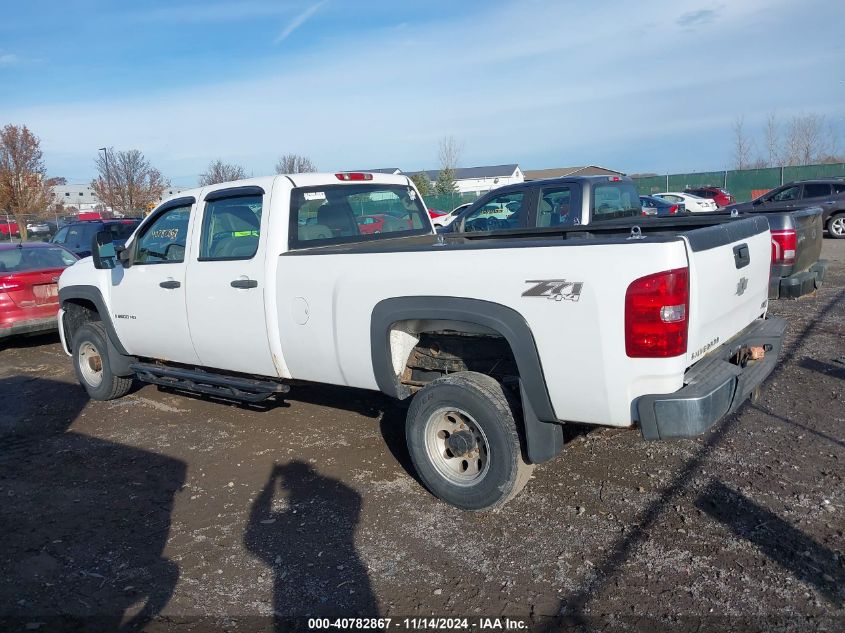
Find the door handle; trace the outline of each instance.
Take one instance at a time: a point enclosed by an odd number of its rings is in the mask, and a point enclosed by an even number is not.
[[[242,289],[256,288],[258,286],[258,282],[256,280],[246,279],[237,279],[230,282],[230,285],[235,288]]]
[[[173,280],[168,280],[166,281],[160,282],[159,286],[166,289],[173,289],[178,288],[182,285],[179,281]]]

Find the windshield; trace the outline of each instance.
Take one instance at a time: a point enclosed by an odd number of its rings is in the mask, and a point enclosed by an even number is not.
[[[48,269],[65,268],[74,263],[77,259],[74,255],[63,248],[57,247],[48,247],[30,248],[24,247],[0,250],[0,274],[9,273],[14,273]]]
[[[610,182],[598,184],[593,187],[592,207],[592,220],[597,221],[620,218],[640,216],[642,212],[637,190],[632,183],[622,181],[618,182]]]
[[[415,190],[407,185],[374,184],[330,185],[293,189],[291,196],[291,229],[290,240],[292,248],[365,241],[378,238],[385,233],[388,238],[429,233],[431,229],[427,212]]]

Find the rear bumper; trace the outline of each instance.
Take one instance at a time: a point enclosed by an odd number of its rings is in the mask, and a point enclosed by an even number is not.
[[[702,434],[723,417],[735,411],[768,376],[776,366],[787,322],[782,318],[771,317],[755,321],[733,339],[691,368],[684,377],[685,386],[675,393],[643,396],[637,399],[636,408],[643,437],[647,440],[694,437]],[[742,346],[766,346],[766,355],[762,360],[749,362],[744,368],[728,361]]]
[[[819,260],[806,271],[795,273],[787,277],[774,277],[770,278],[769,293],[769,299],[795,299],[810,293],[821,286],[825,276],[828,265],[827,260]]]
[[[26,320],[16,322],[11,325],[6,327],[0,325],[0,340],[11,336],[28,334],[49,332],[57,330],[57,316]]]

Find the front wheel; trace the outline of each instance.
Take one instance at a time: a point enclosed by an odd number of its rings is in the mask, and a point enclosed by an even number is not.
[[[838,239],[845,239],[845,213],[841,213],[831,217],[828,223],[828,231],[831,237]]]
[[[527,482],[534,467],[524,461],[517,427],[512,408],[500,383],[488,376],[474,372],[459,372],[436,380],[424,387],[414,398],[408,412],[406,427],[406,438],[411,458],[423,483],[434,495],[452,505],[467,510],[487,510],[501,506],[518,493]]]
[[[105,330],[101,322],[90,322],[83,325],[74,333],[72,345],[74,366],[78,380],[93,400],[105,401],[119,398],[128,393],[132,385],[132,378],[117,376],[112,372],[109,361]]]

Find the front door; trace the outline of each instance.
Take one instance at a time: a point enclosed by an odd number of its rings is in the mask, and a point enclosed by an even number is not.
[[[232,371],[271,376],[279,376],[270,350],[265,309],[265,279],[266,240],[261,239],[262,230],[266,232],[268,217],[263,211],[269,204],[269,198],[260,187],[248,186],[211,191],[204,197],[200,236],[193,241],[198,247],[197,257],[190,264],[187,276],[187,305],[192,339],[202,365]]]
[[[185,300],[185,273],[193,204],[193,197],[166,206],[157,211],[155,216],[127,246],[133,250],[133,264],[128,268],[121,266],[112,269],[111,302],[112,319],[120,340],[130,355],[197,365],[199,360],[193,346],[188,328]]]

